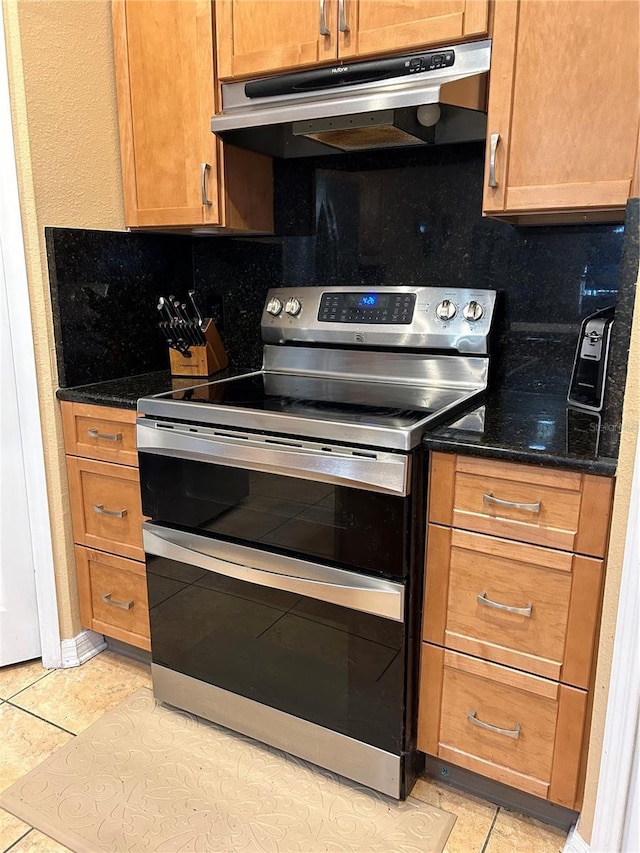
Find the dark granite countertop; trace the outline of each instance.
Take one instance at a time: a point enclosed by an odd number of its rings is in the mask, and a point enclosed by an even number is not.
[[[473,409],[450,424],[440,426],[425,435],[423,443],[428,449],[472,455],[550,467],[557,467],[603,475],[615,475],[617,436],[615,426],[601,423],[599,416],[570,409],[564,398],[547,394],[507,391],[490,393]],[[207,379],[187,377],[172,377],[168,370],[154,372],[103,382],[59,389],[56,396],[61,400],[134,409],[140,397],[162,393],[177,387],[189,387],[200,383],[244,374],[256,368],[228,368]]]
[[[207,378],[199,377],[172,377],[170,371],[166,370],[126,377],[119,379],[67,388],[59,388],[56,395],[59,400],[132,409],[136,409],[137,401],[140,397],[167,392],[177,388],[186,388],[207,382],[249,373],[257,368],[227,368]]]
[[[423,443],[430,450],[457,453],[548,467],[556,467],[588,473],[611,476],[615,474],[617,461],[613,452],[617,445],[616,426],[601,422],[600,416],[568,408],[565,398],[540,393],[504,392],[489,393],[478,406],[453,422],[436,428],[424,436]]]

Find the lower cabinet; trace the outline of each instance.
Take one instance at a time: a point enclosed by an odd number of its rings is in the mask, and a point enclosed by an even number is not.
[[[581,802],[590,706],[604,578],[604,563],[613,490],[612,479],[434,452],[431,458],[418,731],[418,747],[428,754],[565,807],[578,811]]]
[[[83,626],[150,651],[149,628],[149,611],[145,571],[145,564],[111,554],[76,545],[76,564],[81,616]]]
[[[142,533],[142,516],[135,436],[136,413],[128,410],[67,402],[62,402],[62,412],[78,585],[81,622],[82,626],[146,650],[150,650],[149,613]]]
[[[423,644],[421,668],[420,710],[418,747],[423,751],[485,776],[569,808],[577,808],[581,756],[587,708],[587,692],[563,684],[428,644]]]

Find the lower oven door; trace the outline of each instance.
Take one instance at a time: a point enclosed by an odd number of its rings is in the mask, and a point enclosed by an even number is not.
[[[168,526],[179,526],[213,538],[393,578],[404,578],[408,575],[411,535],[411,455],[379,451],[181,424],[141,419],[137,425],[137,434],[143,515]]]
[[[300,756],[396,797],[400,790],[401,762],[405,736],[405,584],[277,555],[146,522],[144,528],[150,608],[154,693],[158,698]]]

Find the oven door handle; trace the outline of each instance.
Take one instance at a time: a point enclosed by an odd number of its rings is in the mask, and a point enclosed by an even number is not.
[[[213,539],[188,532],[165,527],[149,522],[143,522],[143,541],[146,554],[166,558],[221,575],[266,587],[287,591],[399,622],[404,622],[405,589],[403,584],[285,556]],[[153,573],[152,563],[147,569],[149,574]]]
[[[338,447],[324,451],[317,445],[312,447],[302,441],[269,439],[251,434],[223,435],[210,435],[182,424],[168,424],[142,421],[136,425],[137,447],[139,452],[270,473],[286,476],[360,488],[364,490],[403,496],[409,495],[411,462],[408,455],[374,451],[369,455],[364,451]]]

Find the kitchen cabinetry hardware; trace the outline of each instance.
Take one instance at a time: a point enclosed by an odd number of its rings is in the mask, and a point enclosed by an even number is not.
[[[319,29],[320,35],[325,36],[331,35],[327,27],[326,21],[326,17],[325,0],[319,0]]]
[[[351,31],[348,25],[346,20],[345,7],[345,0],[339,0],[339,28],[340,32],[347,33]]]
[[[541,501],[539,500],[533,503],[522,503],[504,500],[496,497],[490,492],[483,493],[483,501],[484,503],[506,508],[512,508],[530,512],[535,514],[539,514],[541,510]]]
[[[426,753],[567,808],[580,811],[602,596],[614,480],[606,477],[435,451],[430,459],[425,601],[423,613],[418,745]],[[478,714],[498,722],[497,711],[507,706],[518,725],[506,730],[478,718]],[[526,618],[487,619],[486,606]],[[495,504],[529,511],[532,515],[494,512],[486,506]],[[480,738],[471,726],[502,734],[504,738]],[[504,501],[493,496],[503,490],[519,501]],[[530,602],[523,607],[507,606],[499,601]],[[463,708],[473,708],[466,719]]]
[[[126,508],[121,510],[111,510],[105,509],[103,504],[98,504],[93,506],[94,512],[99,514],[106,515],[119,518],[123,518],[127,516],[128,512]]]
[[[532,604],[529,604],[524,607],[511,606],[499,603],[487,598],[484,592],[477,595],[477,601],[480,605],[520,615],[530,618],[532,613]]]
[[[207,173],[211,168],[210,163],[203,162],[201,165],[201,194],[202,204],[206,206],[211,206],[212,202],[207,196],[206,179]]]
[[[521,731],[521,726],[518,722],[514,729],[506,729],[492,725],[477,718],[475,709],[468,713],[467,719],[469,723],[485,730],[515,739],[519,739]]]
[[[87,435],[92,438],[107,440],[111,441],[118,442],[122,441],[122,433],[116,433],[112,434],[100,433],[97,429],[93,428],[87,428]]]
[[[497,188],[498,184],[495,173],[496,169],[496,161],[497,147],[500,140],[500,133],[492,133],[490,137],[490,149],[489,172],[488,186],[491,188]]]
[[[142,520],[135,434],[136,412],[131,410],[64,401],[61,405],[63,421],[78,587],[81,626],[146,650],[150,650],[148,604],[142,535]],[[159,311],[169,312],[169,306],[162,297]],[[104,507],[119,505],[128,509],[110,510]],[[95,441],[95,435],[109,440]],[[110,516],[119,521],[109,521]]]
[[[106,593],[101,596],[102,601],[109,605],[117,607],[124,610],[128,610],[132,608],[135,603],[131,600],[124,602],[120,602],[112,599],[112,593]]]

